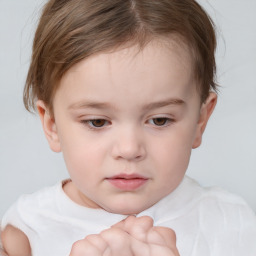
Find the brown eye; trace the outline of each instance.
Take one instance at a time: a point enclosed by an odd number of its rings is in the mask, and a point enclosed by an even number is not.
[[[102,119],[97,119],[93,120],[90,120],[89,123],[91,126],[99,128],[100,127],[102,127],[106,124],[106,120]]]
[[[163,118],[159,117],[160,118],[153,118],[152,120],[154,125],[158,126],[162,126],[167,124],[166,123],[168,122],[168,119],[167,118]]]

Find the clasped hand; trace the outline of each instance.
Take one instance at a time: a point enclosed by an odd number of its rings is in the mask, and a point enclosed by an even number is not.
[[[108,229],[103,231],[99,234],[86,236],[83,240],[80,240],[73,244],[70,256],[160,256],[180,256],[176,247],[176,237],[174,231],[168,228],[164,227],[153,226],[153,220],[149,217],[146,216],[142,217],[129,216],[129,217]]]

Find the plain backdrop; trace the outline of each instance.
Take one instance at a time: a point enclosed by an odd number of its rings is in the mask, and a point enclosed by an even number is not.
[[[190,165],[188,170],[188,174],[199,181],[204,186],[220,186],[234,193],[241,195],[256,212],[256,58],[256,0],[201,0],[200,2],[212,17],[216,24],[219,45],[217,50],[218,82],[221,85],[217,107],[207,127],[201,147],[193,151]],[[27,113],[23,106],[22,99],[23,88],[30,59],[33,36],[42,5],[46,1],[38,0],[0,0],[0,137],[0,218],[11,204],[15,201],[20,194],[33,192],[45,186],[54,185],[57,181],[69,177],[61,155],[51,152],[44,137],[38,116]]]

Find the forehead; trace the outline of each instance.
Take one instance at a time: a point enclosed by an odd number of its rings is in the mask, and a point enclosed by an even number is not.
[[[123,47],[110,52],[100,53],[83,60],[69,69],[61,79],[59,88],[57,94],[67,97],[67,96],[76,98],[91,97],[103,98],[101,100],[112,100],[108,96],[118,95],[122,98],[128,99],[129,96],[138,98],[138,94],[150,98],[164,97],[162,96],[171,91],[174,96],[189,97],[195,90],[193,75],[192,60],[190,52],[187,46],[179,40],[170,39],[172,40],[153,40],[142,49],[137,45],[127,47]],[[80,91],[80,96],[77,95],[77,91]]]
[[[145,61],[145,65],[150,58],[156,60],[160,55],[168,52],[168,56],[165,57],[174,59],[172,60],[178,59],[179,63],[188,69],[192,69],[192,56],[190,48],[185,42],[185,41],[181,36],[173,34],[173,35],[162,37],[156,39],[152,39],[147,42],[142,42],[142,43],[134,41],[129,42],[120,46],[115,47],[105,52],[100,52],[93,55],[87,58],[72,66],[67,72],[71,72],[76,71],[83,65],[87,65],[87,67],[96,63],[100,64],[103,59],[105,60],[108,59],[108,64],[111,64],[111,60],[114,61],[118,60],[119,64],[121,64],[128,60],[133,65],[138,61]]]

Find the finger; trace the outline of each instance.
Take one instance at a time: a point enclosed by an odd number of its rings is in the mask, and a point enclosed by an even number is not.
[[[117,228],[119,228],[125,230],[131,225],[133,225],[133,224],[136,220],[137,219],[136,216],[132,215],[129,216],[121,221],[113,225],[112,227]]]
[[[174,251],[176,254],[177,249],[176,244],[176,236],[175,232],[171,229],[166,227],[153,227],[148,233],[147,241],[149,244],[153,244],[167,247]]]
[[[136,239],[132,237],[131,241],[131,245],[132,251],[134,254],[132,255],[147,256],[158,255],[165,256],[179,256],[179,254],[178,250],[176,246],[176,242],[175,235],[174,231],[168,228],[156,227],[158,228],[152,228],[148,233],[148,241],[144,242]]]
[[[147,232],[153,227],[153,220],[151,217],[147,216],[137,217],[133,216],[129,216],[129,217],[113,226],[119,228],[120,228],[128,233],[133,237],[141,241],[146,241],[147,236]]]
[[[90,255],[97,256],[103,256],[102,252],[100,252],[100,250],[89,242],[89,241],[85,239],[77,241],[73,245],[70,254],[70,256],[92,256]]]
[[[108,245],[107,243],[100,235],[92,234],[93,235],[89,235],[84,239],[88,241],[92,244],[92,245],[99,249],[99,251],[103,253],[108,249]]]
[[[161,236],[164,241],[165,241],[166,245],[171,244],[176,245],[176,236],[175,231],[169,228],[165,227],[161,227],[157,226],[159,227],[153,227],[152,230],[156,232]]]
[[[178,252],[177,248],[174,248],[172,249],[166,246],[156,245],[152,244],[154,245],[149,245],[150,249],[149,248],[150,254],[148,255],[153,255],[170,256],[180,256],[179,252]]]
[[[127,219],[125,223],[125,226],[128,233],[133,237],[141,241],[145,242],[147,239],[147,234],[149,231],[153,226],[153,220],[151,217],[147,216],[142,216],[144,217],[140,217],[133,219]]]
[[[106,242],[107,243],[110,250],[110,255],[113,256],[121,256],[119,255],[126,256],[133,256],[133,254],[131,248],[131,236],[126,232],[119,228],[112,227],[111,229],[105,230],[100,233],[101,236]]]
[[[174,247],[171,248],[165,245],[165,241],[164,243],[163,241],[164,245],[154,244],[140,241],[134,238],[132,238],[131,241],[131,246],[133,254],[133,255],[144,256],[179,256],[179,253],[176,247],[172,248]],[[161,239],[161,242],[163,240],[159,234],[157,233],[158,237],[159,235]]]
[[[130,216],[128,217],[125,219],[124,219],[121,221],[111,226],[111,228],[119,228],[124,230],[125,220],[130,217],[132,216]]]

